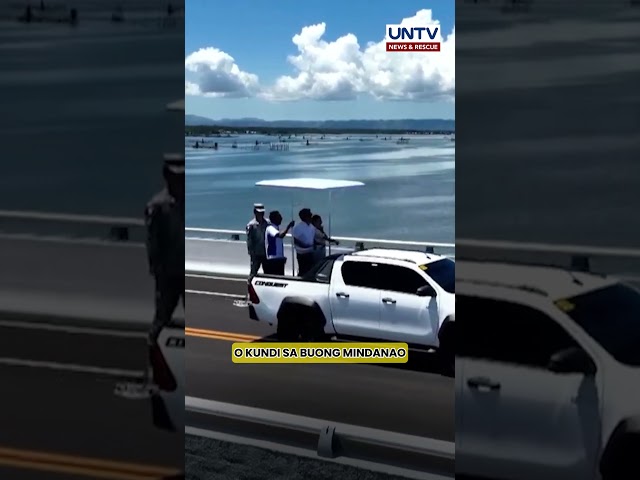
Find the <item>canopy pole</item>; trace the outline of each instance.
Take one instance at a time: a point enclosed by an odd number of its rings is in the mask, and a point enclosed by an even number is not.
[[[329,204],[328,225],[328,235],[330,239],[331,237],[331,222],[332,202],[332,190],[329,190]],[[329,242],[328,247],[328,254],[331,255],[331,242]]]
[[[291,259],[292,276],[295,276],[295,264],[296,260],[295,249],[293,234],[293,230],[291,233],[292,237],[291,238]],[[294,220],[294,194],[292,191],[291,198],[291,220]]]

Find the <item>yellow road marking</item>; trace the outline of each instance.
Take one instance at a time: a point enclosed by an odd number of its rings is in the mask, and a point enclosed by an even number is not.
[[[68,455],[0,447],[0,465],[15,468],[60,473],[112,480],[149,480],[177,474],[179,470],[147,465],[143,465],[111,460],[106,460]]]
[[[223,336],[212,334],[205,334],[201,333],[187,332],[187,336],[203,338],[218,340],[222,340],[232,342],[241,342],[246,343],[252,341],[242,338],[237,338],[229,336]]]
[[[193,336],[197,337],[235,342],[250,342],[262,339],[264,337],[225,332],[210,330],[190,328],[188,326],[185,330],[186,336]]]
[[[190,327],[186,327],[186,331],[193,333],[209,334],[214,335],[224,336],[238,338],[244,338],[251,341],[257,339],[262,338],[258,336],[242,334],[230,332],[216,331],[217,330],[199,329]]]

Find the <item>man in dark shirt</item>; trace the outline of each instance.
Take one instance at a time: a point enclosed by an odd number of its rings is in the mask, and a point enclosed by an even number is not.
[[[155,277],[155,313],[150,334],[150,342],[155,343],[162,327],[170,322],[180,299],[185,303],[184,292],[185,208],[185,163],[184,156],[176,155],[167,155],[165,159],[163,172],[166,187],[153,197],[147,205],[145,212],[145,221],[147,229],[147,240],[146,244],[150,273]]]

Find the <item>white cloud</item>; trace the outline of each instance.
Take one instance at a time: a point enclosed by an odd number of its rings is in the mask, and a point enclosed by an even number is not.
[[[369,45],[364,51],[362,55],[367,91],[376,98],[396,100],[454,100],[455,94],[455,28],[446,36],[442,36],[441,28],[438,29],[438,39],[441,43],[441,52],[385,52],[385,40],[378,43]],[[409,26],[432,24],[440,26],[439,21],[433,19],[431,10],[421,10],[413,17],[404,20],[400,23]]]
[[[185,94],[188,95],[194,96],[201,95],[201,92],[198,84],[188,81],[185,80]]]
[[[242,72],[228,54],[212,48],[201,50],[187,57],[187,70],[205,72],[194,80],[195,84],[185,84],[187,93],[220,96],[231,91],[243,92],[245,96],[253,94],[265,99],[277,101],[287,101],[307,99],[322,100],[349,100],[367,94],[381,100],[405,100],[420,101],[455,100],[455,28],[445,37],[439,29],[437,40],[441,42],[441,52],[385,52],[385,38],[362,47],[355,35],[349,33],[333,41],[323,40],[327,24],[322,23],[305,27],[291,39],[298,51],[297,55],[288,56],[288,60],[295,70],[294,74],[279,77],[273,85],[259,88],[257,76]],[[408,26],[439,25],[439,21],[433,18],[431,10],[424,9],[400,22],[388,21]],[[237,87],[231,90],[230,85]]]
[[[352,34],[348,34],[332,42],[325,42],[321,37],[325,34],[326,24],[322,23],[315,25],[304,27],[300,33],[295,35],[292,40],[297,47],[299,52],[298,56],[290,56],[288,60],[298,72],[296,76],[283,76],[277,79],[274,85],[262,93],[265,98],[277,100],[297,100],[306,98],[330,100],[343,100],[353,98],[360,92],[366,90],[363,81],[364,74],[362,62],[362,53],[356,37]]]
[[[185,70],[190,73],[191,80],[185,81],[185,94],[190,95],[199,95],[211,97],[250,97],[257,93],[260,81],[256,75],[242,71],[235,62],[234,58],[228,54],[216,48],[208,47],[199,50],[187,56],[185,60]]]

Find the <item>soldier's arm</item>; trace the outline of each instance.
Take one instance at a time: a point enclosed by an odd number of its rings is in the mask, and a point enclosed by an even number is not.
[[[146,236],[146,246],[149,268],[151,273],[154,273],[158,265],[159,242],[158,215],[158,210],[153,204],[148,204],[145,210],[145,222],[147,235]]]

